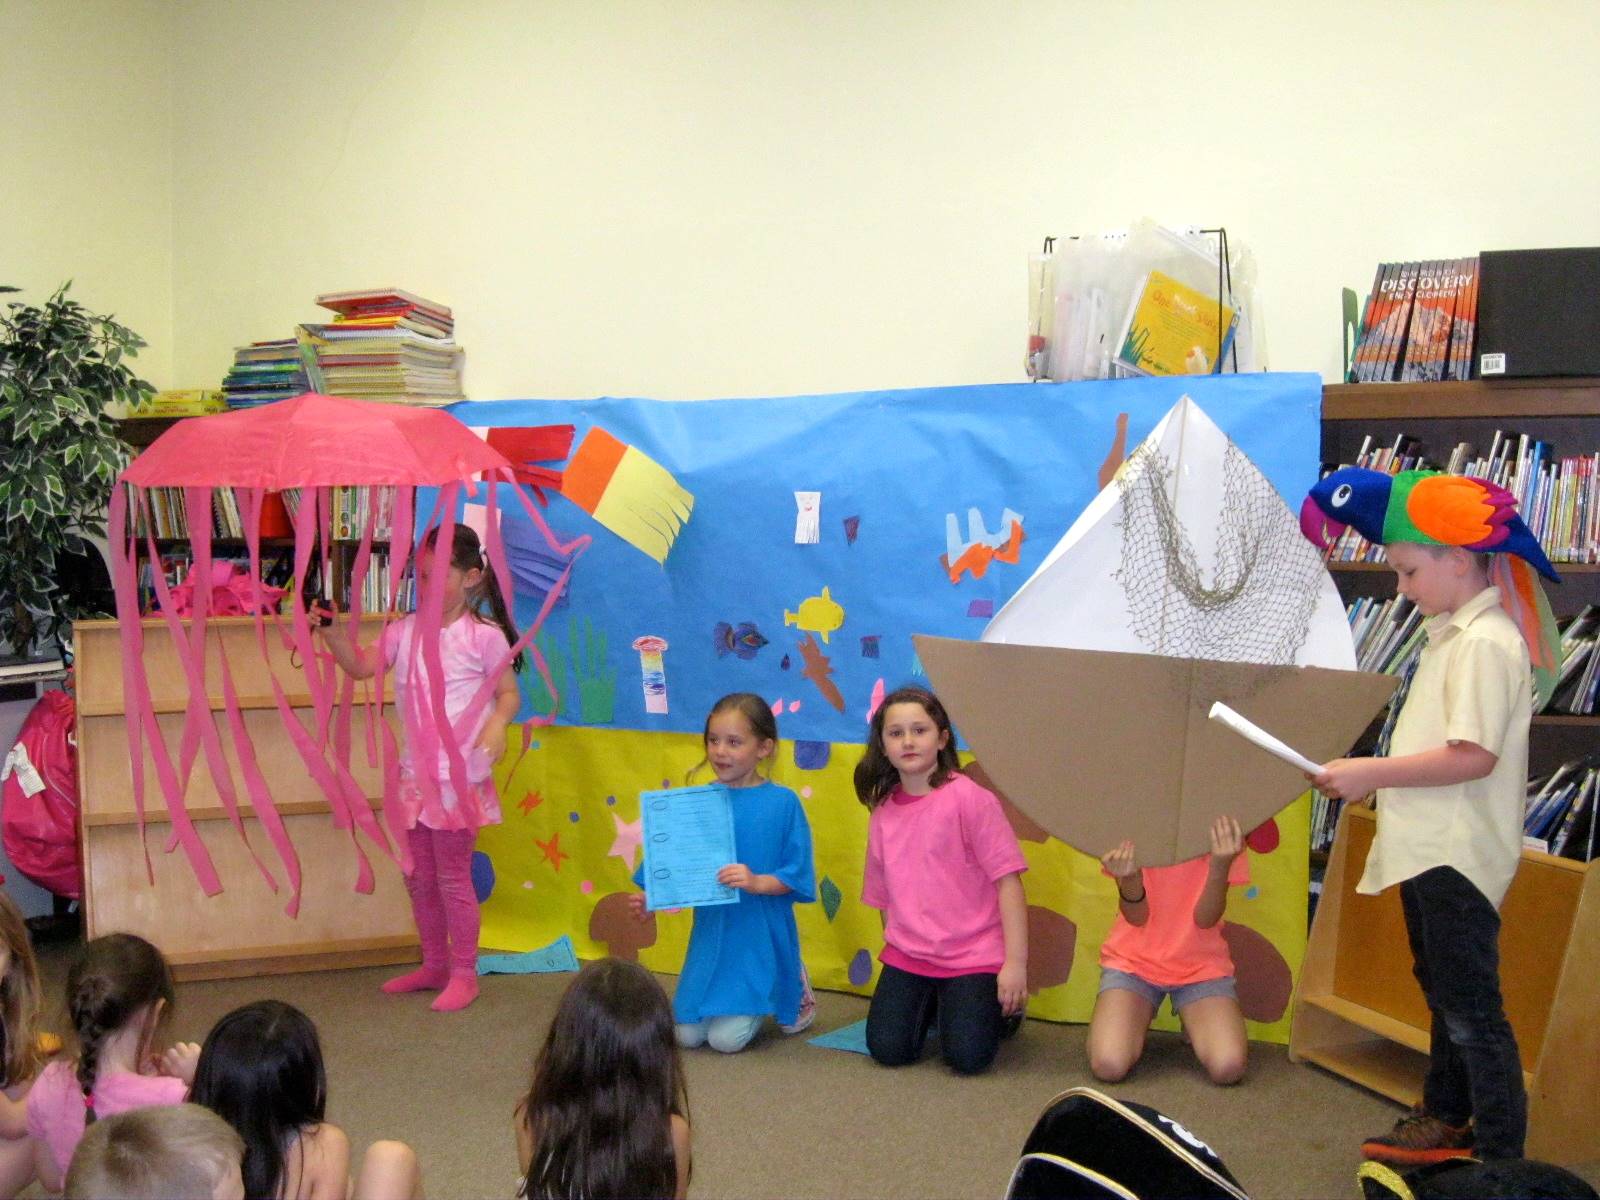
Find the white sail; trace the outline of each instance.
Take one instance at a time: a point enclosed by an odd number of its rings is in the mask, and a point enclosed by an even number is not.
[[[1317,553],[1301,535],[1296,518],[1262,474],[1187,395],[1172,408],[1058,542],[1029,579],[988,624],[981,641],[1347,669],[1356,667],[1353,641],[1340,597]]]

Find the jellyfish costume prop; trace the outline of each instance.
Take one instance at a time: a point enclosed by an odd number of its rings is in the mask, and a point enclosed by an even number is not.
[[[144,635],[136,585],[141,535],[150,561],[158,561],[150,510],[150,488],[181,488],[189,514],[211,514],[214,488],[232,488],[241,514],[252,585],[262,586],[261,514],[267,492],[298,491],[292,554],[295,596],[301,598],[316,554],[326,579],[331,547],[333,487],[366,486],[368,509],[351,567],[348,611],[336,616],[354,635],[362,619],[361,596],[371,561],[382,488],[395,488],[390,543],[390,578],[380,626],[386,632],[412,555],[429,555],[428,585],[416,598],[417,637],[423,667],[399,718],[416,762],[448,762],[449,781],[461,803],[477,803],[454,728],[469,729],[492,699],[502,673],[523,650],[553,696],[556,684],[533,639],[562,593],[588,536],[558,542],[502,453],[445,412],[309,393],[258,408],[183,420],[164,433],[122,473],[112,499],[108,536],[122,647],[122,670],[132,782],[147,873],[154,880],[144,823],[147,754],[173,826],[167,852],[181,846],[205,895],[217,895],[223,883],[185,807],[192,767],[203,754],[222,806],[271,892],[285,896],[287,916],[299,914],[301,866],[249,738],[232,669],[220,638],[208,653],[209,591],[196,587],[191,614],[182,618],[160,570],[152,572],[158,610],[168,630],[190,693],[176,755],[159,728],[144,664]],[[314,640],[312,616],[297,602],[289,615],[254,612],[255,642],[265,662],[272,637],[295,652],[312,718],[308,729],[275,670],[267,670],[276,711],[308,777],[328,800],[336,828],[348,829],[357,862],[356,892],[371,893],[375,877],[367,843],[409,870],[400,787],[400,747],[384,712],[387,669],[380,654],[372,685],[358,701],[355,683]],[[465,493],[479,491],[486,508],[484,551],[504,597],[514,595],[496,504],[509,494],[565,567],[527,627],[454,722],[447,715],[439,636],[451,536],[427,537],[453,523]],[[366,707],[367,764],[383,768],[382,822],[352,777],[353,719],[359,704]],[[208,696],[218,693],[244,792],[281,870],[282,880],[248,836],[238,793]],[[213,558],[211,522],[203,516],[189,523],[195,577],[210,578]],[[414,508],[417,487],[439,489],[426,518]],[[441,782],[425,770],[415,780],[426,801],[435,798]]]

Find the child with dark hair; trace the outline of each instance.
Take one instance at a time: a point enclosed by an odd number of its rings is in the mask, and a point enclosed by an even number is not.
[[[1027,865],[996,796],[959,772],[951,725],[944,706],[925,688],[907,687],[888,694],[872,717],[865,754],[854,771],[857,796],[871,812],[862,901],[882,911],[885,929],[882,970],[868,1010],[867,1045],[873,1059],[887,1066],[905,1065],[919,1058],[928,1032],[937,1023],[943,1060],[959,1074],[980,1073],[993,1063],[1002,1035],[1020,1022],[1027,996],[1027,913],[1021,875]]]
[[[177,1043],[157,1057],[153,1044],[175,997],[167,961],[153,945],[134,934],[118,933],[93,939],[81,949],[66,979],[66,1009],[80,1049],[76,1061],[57,1060],[44,1068],[29,1095],[27,1120],[38,1178],[48,1191],[59,1191],[72,1154],[86,1127],[100,1118],[142,1106],[181,1104],[192,1081],[200,1047],[193,1043]]]
[[[345,671],[357,679],[370,678],[382,665],[393,669],[397,704],[407,732],[401,760],[400,794],[405,805],[412,870],[405,877],[422,948],[422,966],[383,984],[385,993],[441,990],[431,1006],[437,1012],[463,1009],[478,996],[476,965],[480,916],[469,868],[479,827],[500,823],[501,813],[490,771],[505,749],[506,729],[520,705],[514,662],[496,680],[491,701],[483,705],[480,695],[518,637],[493,573],[486,570],[477,534],[469,526],[454,524],[447,557],[431,532],[418,549],[415,565],[418,598],[442,594],[437,646],[425,646],[415,613],[389,626],[377,647],[356,646],[347,627],[338,621],[321,629],[325,645]],[[436,650],[442,681],[444,711],[454,727],[442,735],[435,728],[430,661]],[[458,795],[451,776],[452,751],[463,764],[470,795]],[[436,763],[417,762],[437,747]],[[453,734],[456,746],[439,744]],[[435,565],[445,559],[441,579]]]
[[[194,1104],[183,1104],[140,1108],[94,1123],[79,1143],[64,1181],[65,1200],[244,1200],[246,1193],[241,1183],[240,1160],[245,1148],[237,1133],[215,1114]]]
[[[37,1029],[40,1006],[40,989],[35,959],[24,919],[8,894],[0,891],[0,1198],[11,1198],[21,1191],[34,1177],[33,1150],[28,1138],[25,1099],[47,1055],[44,1037]]]
[[[535,1200],[686,1197],[691,1171],[689,1106],[671,1006],[655,977],[637,964],[609,958],[587,965],[567,988],[535,1062],[530,1089],[513,1110],[521,1182],[517,1195]]]
[[[810,828],[796,793],[764,777],[759,768],[776,753],[777,725],[769,705],[753,693],[733,693],[718,700],[708,716],[704,732],[705,759],[690,772],[690,779],[708,765],[717,782],[732,790],[735,849],[741,861],[720,868],[718,881],[739,891],[737,903],[697,908],[685,960],[673,1000],[680,1045],[691,1048],[707,1044],[727,1054],[744,1049],[771,1015],[788,1034],[805,1030],[814,1018],[815,1004],[801,961],[794,903],[814,901],[816,892]],[[636,915],[644,919],[644,896],[630,897]],[[642,883],[643,864],[635,873],[635,883]]]
[[[350,1145],[343,1130],[325,1120],[326,1078],[318,1032],[310,1019],[296,1007],[268,999],[238,1008],[221,1018],[208,1035],[200,1053],[190,1099],[222,1116],[244,1141],[244,1194],[254,1200],[345,1200],[345,1196],[407,1200],[421,1192],[414,1154],[401,1143],[378,1142],[370,1149],[354,1194],[350,1192]],[[390,1158],[410,1161],[409,1173],[396,1185],[392,1169],[383,1188],[374,1190],[378,1162]]]

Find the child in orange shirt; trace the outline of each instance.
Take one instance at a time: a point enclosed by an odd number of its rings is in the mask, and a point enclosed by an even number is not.
[[[1168,994],[1197,1055],[1213,1083],[1236,1084],[1244,1075],[1247,1055],[1246,1029],[1236,993],[1232,960],[1220,927],[1228,887],[1249,883],[1243,836],[1235,818],[1219,817],[1210,828],[1210,853],[1159,869],[1137,867],[1133,842],[1125,841],[1102,857],[1103,869],[1116,880],[1120,903],[1117,917],[1101,948],[1102,977],[1086,1045],[1093,1074],[1102,1081],[1119,1082],[1140,1058],[1150,1022]]]

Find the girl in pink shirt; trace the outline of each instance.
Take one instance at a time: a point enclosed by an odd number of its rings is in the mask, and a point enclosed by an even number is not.
[[[958,1074],[978,1074],[993,1063],[1001,1036],[1019,1025],[1027,995],[1027,906],[1020,877],[1027,865],[996,797],[960,773],[948,715],[936,696],[913,686],[890,693],[873,716],[865,755],[854,772],[857,795],[871,812],[862,902],[882,910],[885,930],[882,970],[868,1010],[867,1045],[873,1058],[886,1065],[904,1065],[919,1058],[927,1034],[937,1020],[942,1057]]]
[[[1198,1058],[1214,1083],[1238,1083],[1245,1071],[1247,1051],[1246,1030],[1236,991],[1232,959],[1220,927],[1229,886],[1249,883],[1243,836],[1236,819],[1220,816],[1210,828],[1210,853],[1179,863],[1154,869],[1137,867],[1133,842],[1125,841],[1102,857],[1103,869],[1117,881],[1120,912],[1101,947],[1102,977],[1087,1042],[1091,1070],[1100,1081],[1121,1081],[1142,1055],[1148,1026],[1168,993]]]
[[[412,871],[405,877],[423,953],[421,967],[384,983],[385,993],[440,990],[431,1007],[438,1012],[465,1009],[478,995],[476,966],[480,917],[470,864],[479,827],[499,823],[501,815],[490,771],[505,749],[507,727],[520,705],[513,662],[507,667],[507,652],[519,638],[493,574],[486,571],[477,533],[458,523],[453,528],[448,567],[445,572],[438,646],[446,708],[469,784],[468,794],[456,794],[447,748],[439,744],[434,762],[420,761],[426,748],[410,744],[414,731],[435,718],[425,695],[429,671],[414,614],[388,627],[376,648],[357,647],[342,622],[321,629],[326,647],[349,674],[360,680],[376,674],[379,659],[394,672],[396,706],[403,718],[408,741],[401,759],[400,794],[406,805]],[[432,533],[422,543],[415,560],[417,595],[426,596],[435,557]],[[496,670],[501,671],[490,703],[473,717],[467,710]],[[424,773],[433,780],[429,787],[418,784]]]
[[[34,1166],[45,1190],[58,1193],[75,1149],[89,1123],[134,1108],[182,1103],[192,1082],[200,1048],[195,1043],[177,1043],[157,1058],[152,1045],[175,996],[169,968],[160,952],[145,939],[120,932],[94,939],[84,946],[67,974],[67,1012],[80,1046],[77,1060],[56,1060],[44,1068],[27,1097],[27,1125],[34,1144]]]

